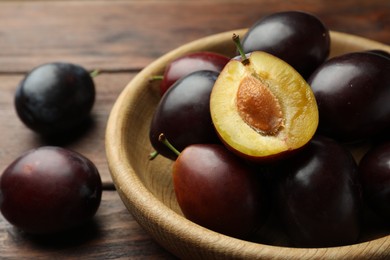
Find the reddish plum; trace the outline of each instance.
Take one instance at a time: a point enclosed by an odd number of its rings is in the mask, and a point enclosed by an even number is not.
[[[262,225],[268,212],[263,188],[257,180],[255,173],[240,159],[227,150],[224,146],[216,144],[195,144],[188,147],[182,151],[173,166],[173,180],[176,196],[180,207],[185,216],[190,220],[209,229],[231,236],[241,238],[247,238],[254,233],[259,226]]]
[[[229,62],[230,58],[220,54],[213,52],[209,52],[203,51],[201,52],[196,52],[187,54],[180,57],[174,60],[166,67],[164,72],[163,79],[160,86],[161,95],[163,95],[167,90],[170,87],[179,79],[193,72],[200,70],[208,70],[213,71],[220,72],[227,63]]]
[[[12,224],[28,233],[39,234],[44,234],[60,232],[82,225],[93,217],[99,207],[101,199],[102,187],[100,176],[96,167],[90,160],[78,153],[59,147],[45,146],[25,152],[4,170],[0,180],[0,210],[4,217]]]

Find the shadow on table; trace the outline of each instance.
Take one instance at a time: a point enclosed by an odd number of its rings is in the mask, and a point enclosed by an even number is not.
[[[48,249],[65,249],[80,246],[90,241],[99,237],[100,231],[99,224],[93,220],[80,227],[63,232],[49,235],[35,235],[26,233],[19,231],[17,235],[22,240],[26,242],[27,241],[32,244],[35,248]]]

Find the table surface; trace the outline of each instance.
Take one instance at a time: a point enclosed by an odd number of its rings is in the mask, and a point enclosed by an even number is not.
[[[75,0],[71,1],[0,1],[0,167],[1,173],[8,164],[26,150],[43,145],[58,145],[78,151],[92,160],[98,168],[104,183],[102,203],[92,223],[76,233],[49,239],[32,237],[16,229],[0,215],[0,257],[17,259],[34,257],[42,259],[63,258],[101,258],[105,259],[126,258],[171,259],[175,257],[155,242],[149,234],[145,232],[128,212],[119,197],[112,182],[106,160],[104,143],[106,122],[113,104],[120,93],[136,74],[155,59],[169,51],[185,43],[209,35],[225,31],[248,27],[263,16],[277,11],[294,10],[308,11],[316,15],[332,30],[354,34],[390,44],[390,2],[386,0],[320,0],[316,1],[302,0],[279,1],[275,0],[218,0],[214,1],[196,0],[173,1],[166,0],[130,1]],[[14,91],[26,73],[34,67],[43,63],[53,61],[66,61],[82,65],[89,70],[100,69],[100,74],[95,79],[97,93],[96,102],[92,114],[95,124],[78,138],[65,143],[53,143],[43,139],[25,127],[16,115],[13,104]]]

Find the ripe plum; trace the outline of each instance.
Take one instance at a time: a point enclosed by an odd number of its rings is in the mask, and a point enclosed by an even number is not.
[[[319,124],[318,129],[321,134],[329,136],[340,141],[351,142],[369,138],[381,132],[386,128],[390,126],[390,90],[390,59],[379,55],[366,52],[355,52],[346,54],[330,59],[319,67],[308,80],[309,85],[311,86],[317,101],[319,113]]]
[[[361,184],[363,189],[363,195],[369,206],[379,215],[386,219],[390,219],[390,142],[388,141],[374,147],[365,154],[359,164],[359,172],[361,180]]]
[[[253,235],[257,228],[263,224],[268,211],[264,190],[258,181],[255,173],[251,170],[247,164],[227,150],[223,145],[215,144],[195,144],[189,146],[181,152],[173,166],[173,180],[176,196],[180,207],[184,215],[190,220],[205,227],[224,234],[240,238],[248,238],[248,236]]]
[[[93,106],[95,98],[95,86],[90,74],[85,69],[78,65],[60,62],[54,62],[41,65],[32,70],[21,82],[16,91],[14,103],[18,115],[24,124],[36,132],[46,136],[56,136],[73,131],[83,123],[88,117]]]
[[[209,105],[210,95],[213,85],[219,74],[218,72],[210,71],[196,71],[178,80],[164,95],[161,99],[157,107],[154,115],[152,119],[149,135],[151,143],[155,150],[165,157],[175,160],[177,156],[172,151],[159,141],[159,136],[162,132],[176,149],[182,151],[187,145],[198,143],[218,143],[220,142],[217,136],[211,120]]]
[[[243,37],[242,44],[245,53],[256,51],[264,51],[276,56],[288,63],[298,71],[304,78],[308,78],[313,71],[321,64],[325,61],[329,54],[330,50],[330,37],[328,28],[315,16],[308,13],[296,11],[287,11],[272,14],[261,19],[254,24]]]
[[[276,161],[305,145],[313,136],[317,130],[318,120],[318,110],[314,95],[310,87],[300,74],[283,60],[264,52],[256,51],[245,57],[241,60],[233,59],[223,69],[213,87],[210,98],[210,108],[211,118],[219,137],[229,150],[244,158],[252,161],[263,162]],[[237,41],[236,35],[233,40]]]
[[[279,174],[283,174],[277,189],[279,211],[287,232],[295,246],[302,247],[324,247],[351,244],[356,242],[360,231],[361,195],[357,172],[357,166],[350,152],[332,139],[316,136],[306,147],[278,167]]]
[[[187,54],[180,57],[172,61],[165,69],[162,81],[160,85],[160,90],[162,95],[166,92],[169,87],[175,82],[184,76],[196,71],[201,70],[208,70],[213,71],[220,72],[223,68],[230,60],[230,58],[220,54],[213,52],[209,52],[203,51],[201,52],[196,52]]]
[[[26,152],[10,164],[4,171],[0,180],[0,210],[4,217],[12,224],[28,233],[37,234],[44,234],[60,232],[79,226],[92,218],[100,205],[102,190],[102,183],[97,169],[91,161],[80,154],[63,148],[51,146],[44,146]]]

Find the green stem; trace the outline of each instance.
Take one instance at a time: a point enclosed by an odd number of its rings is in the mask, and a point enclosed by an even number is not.
[[[152,76],[150,77],[150,81],[161,80],[163,79],[163,75],[154,75],[156,76]]]
[[[159,152],[155,151],[149,154],[149,160],[154,160],[159,154]]]
[[[249,64],[249,60],[246,55],[244,51],[243,52],[243,48],[240,40],[239,35],[233,34],[233,36],[232,38],[234,42],[236,45],[237,49],[241,56],[242,60],[242,64],[247,65]]]
[[[180,155],[180,153],[168,140],[162,132],[159,136],[159,141],[163,143],[165,145],[173,152],[178,156]]]
[[[91,78],[92,77],[93,78],[99,75],[100,71],[98,69],[96,69],[94,70],[90,73]]]

